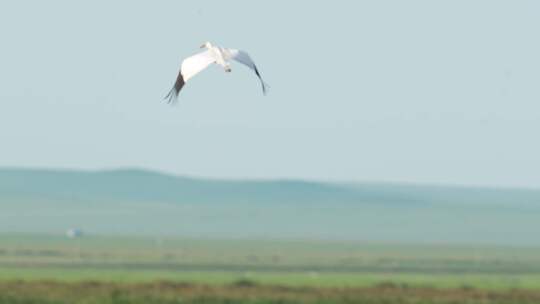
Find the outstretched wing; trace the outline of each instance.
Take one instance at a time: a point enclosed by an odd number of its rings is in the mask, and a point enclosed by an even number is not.
[[[245,65],[254,71],[256,75],[259,79],[260,80],[263,92],[266,95],[268,84],[264,82],[255,64],[251,58],[248,53],[240,50],[232,49],[227,49],[226,53],[228,58],[226,59],[231,59],[239,62]]]
[[[178,76],[174,85],[165,98],[168,99],[168,103],[172,103],[176,101],[180,91],[188,80],[203,70],[216,61],[215,57],[214,57],[210,51],[206,50],[206,51],[194,55],[187,58],[182,62],[180,70]]]

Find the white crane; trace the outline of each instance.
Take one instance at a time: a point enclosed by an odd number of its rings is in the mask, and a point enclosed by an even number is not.
[[[243,64],[253,70],[261,82],[263,94],[266,94],[268,85],[263,81],[259,72],[255,64],[247,52],[235,49],[224,48],[212,45],[210,42],[206,42],[200,47],[207,50],[189,57],[183,60],[177,79],[173,87],[165,98],[168,99],[168,103],[172,103],[176,101],[179,93],[187,81],[213,63],[217,64],[223,67],[226,72],[231,72],[230,60],[234,60]]]

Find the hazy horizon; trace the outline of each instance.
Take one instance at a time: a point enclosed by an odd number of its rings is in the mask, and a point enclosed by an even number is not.
[[[234,237],[257,238],[261,237],[366,240],[372,241],[444,243],[453,244],[465,243],[538,246],[537,234],[540,190],[447,187],[441,186],[367,183],[345,184],[288,180],[223,180],[188,178],[143,171],[109,171],[105,172],[0,170],[0,200],[4,211],[0,215],[0,231],[33,233],[40,232],[62,233],[69,227],[78,227],[92,234],[169,235],[225,238]]]
[[[0,167],[89,169],[142,168],[178,175],[234,179],[295,179],[328,181],[391,182],[476,186],[540,188],[540,144],[534,139],[540,126],[540,72],[540,43],[535,38],[540,19],[536,16],[540,3],[532,1],[406,1],[309,3],[225,3],[209,1],[182,3],[174,1],[143,2],[115,1],[72,2],[59,0],[45,2],[33,1],[0,3],[0,34],[2,41],[0,107]],[[214,67],[193,78],[180,94],[178,106],[170,107],[162,99],[174,82],[182,58],[199,51],[198,46],[206,40],[228,47],[244,49],[252,55],[266,81],[272,86],[267,97],[262,97],[258,80],[245,68],[236,64],[229,75]]]

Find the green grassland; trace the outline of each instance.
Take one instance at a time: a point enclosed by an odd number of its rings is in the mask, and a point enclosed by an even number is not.
[[[347,241],[216,239],[86,236],[75,239],[52,235],[0,234],[0,304],[7,303],[540,303],[540,248],[510,247],[368,243]]]
[[[124,282],[143,282],[157,280],[165,280],[214,284],[228,284],[241,279],[248,279],[260,283],[293,286],[371,286],[387,282],[417,286],[446,287],[461,287],[465,286],[496,289],[527,288],[540,288],[540,248],[523,248],[488,246],[464,246],[385,244],[337,241],[282,240],[220,240],[202,239],[88,236],[76,239],[69,239],[62,236],[16,235],[0,235],[0,279],[43,280],[51,279],[65,281],[101,280]]]
[[[373,183],[350,184],[284,180],[258,181],[195,179],[139,170],[87,171],[0,169],[0,303],[338,303],[479,303],[540,303],[540,251],[539,232],[540,190],[502,189]],[[78,227],[87,234],[81,238],[69,239],[61,234],[69,227]]]

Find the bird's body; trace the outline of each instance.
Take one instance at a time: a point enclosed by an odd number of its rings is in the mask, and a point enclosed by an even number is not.
[[[214,58],[216,58],[216,64],[217,64],[223,67],[226,72],[231,72],[230,65],[227,61],[231,60],[231,56],[229,56],[229,52],[225,49],[217,46],[212,46],[212,45],[208,43],[208,47],[207,45],[206,47],[211,53]]]
[[[200,47],[207,50],[189,57],[183,60],[178,76],[173,88],[165,98],[168,99],[169,103],[176,101],[178,94],[188,80],[209,66],[214,63],[224,68],[225,72],[231,72],[230,60],[234,60],[243,64],[253,70],[261,82],[263,94],[266,94],[267,84],[262,79],[258,70],[250,56],[246,52],[234,49],[224,48],[212,45],[210,42],[207,42]]]

